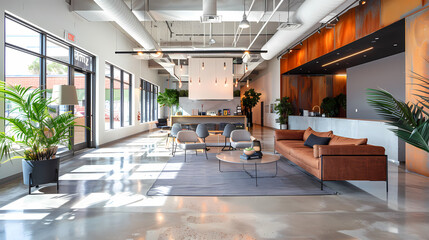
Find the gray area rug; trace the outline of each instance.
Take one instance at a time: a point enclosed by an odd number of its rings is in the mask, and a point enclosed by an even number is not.
[[[218,165],[218,161],[215,153],[208,153],[208,159],[207,161],[202,153],[197,156],[189,151],[186,164],[183,155],[177,155],[169,160],[165,167],[147,193],[148,196],[292,196],[315,195],[331,195],[337,193],[324,185],[324,191],[320,190],[320,182],[300,170],[290,162],[282,158],[278,163],[278,173],[276,177],[272,178],[258,178],[258,186],[255,185],[255,178],[251,178],[247,173],[242,171],[242,165],[221,162],[221,167],[222,171],[237,171],[235,172],[219,172]],[[272,176],[275,172],[275,162],[274,164],[258,165],[258,176]],[[255,173],[252,166],[246,166],[247,171]]]

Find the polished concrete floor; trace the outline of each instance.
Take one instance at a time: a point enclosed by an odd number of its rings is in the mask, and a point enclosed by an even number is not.
[[[41,187],[31,195],[27,195],[27,188],[21,182],[20,178],[0,185],[0,239],[215,239],[429,239],[429,178],[405,172],[402,168],[393,164],[389,165],[389,193],[385,194],[385,182],[327,182],[328,186],[339,192],[339,195],[321,196],[292,196],[276,197],[270,196],[248,197],[149,197],[145,195],[169,158],[170,149],[166,148],[164,135],[154,131],[131,137],[102,148],[87,150],[76,154],[74,158],[61,164],[60,191],[56,193],[54,184]],[[255,127],[252,132],[254,136],[262,140],[264,150],[273,151],[273,130],[267,128]],[[212,136],[210,141],[224,141],[217,136]],[[218,151],[215,147],[209,151]]]

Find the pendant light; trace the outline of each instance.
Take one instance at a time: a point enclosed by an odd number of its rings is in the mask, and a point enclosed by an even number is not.
[[[215,86],[217,86],[218,81],[217,80],[217,76],[215,79]]]
[[[225,82],[224,87],[227,87],[227,78],[225,76]]]
[[[224,62],[224,70],[226,70],[226,62]]]
[[[243,0],[243,18],[239,25],[239,27],[243,29],[251,27],[250,26],[250,24],[245,13],[245,0]]]
[[[247,79],[247,88],[249,88],[249,79]]]
[[[198,84],[201,85],[201,80],[199,76]]]
[[[192,78],[190,76],[190,79],[189,84],[192,85]]]
[[[204,62],[203,60],[202,65],[202,69],[203,71],[205,67]]]

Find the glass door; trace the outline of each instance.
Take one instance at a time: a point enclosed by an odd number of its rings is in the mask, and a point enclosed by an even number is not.
[[[91,74],[77,71],[75,70],[72,83],[76,88],[78,101],[78,105],[73,105],[73,112],[77,118],[76,120],[77,124],[91,128],[91,109],[90,93],[91,91],[90,86]],[[91,135],[91,131],[83,127],[74,127],[73,132],[73,147],[75,151],[88,147],[90,147]]]

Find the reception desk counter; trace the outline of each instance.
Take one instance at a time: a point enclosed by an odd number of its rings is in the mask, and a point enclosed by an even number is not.
[[[227,116],[210,116],[206,115],[202,116],[199,115],[195,116],[172,116],[170,119],[170,123],[171,125],[175,123],[180,123],[183,125],[196,125],[200,123],[213,124],[217,125],[218,126],[222,124],[228,124],[226,123],[237,124],[241,124],[244,126],[248,125],[247,124],[247,120],[246,116],[242,115],[236,115],[238,116],[233,115]]]
[[[398,139],[393,132],[388,129],[395,128],[384,123],[384,121],[341,118],[313,117],[293,116],[289,116],[289,129],[304,130],[310,127],[317,131],[327,131],[332,130],[336,135],[353,138],[368,138],[368,144],[383,146],[386,150],[389,160],[394,162],[403,161],[405,157],[404,152],[404,143]]]

